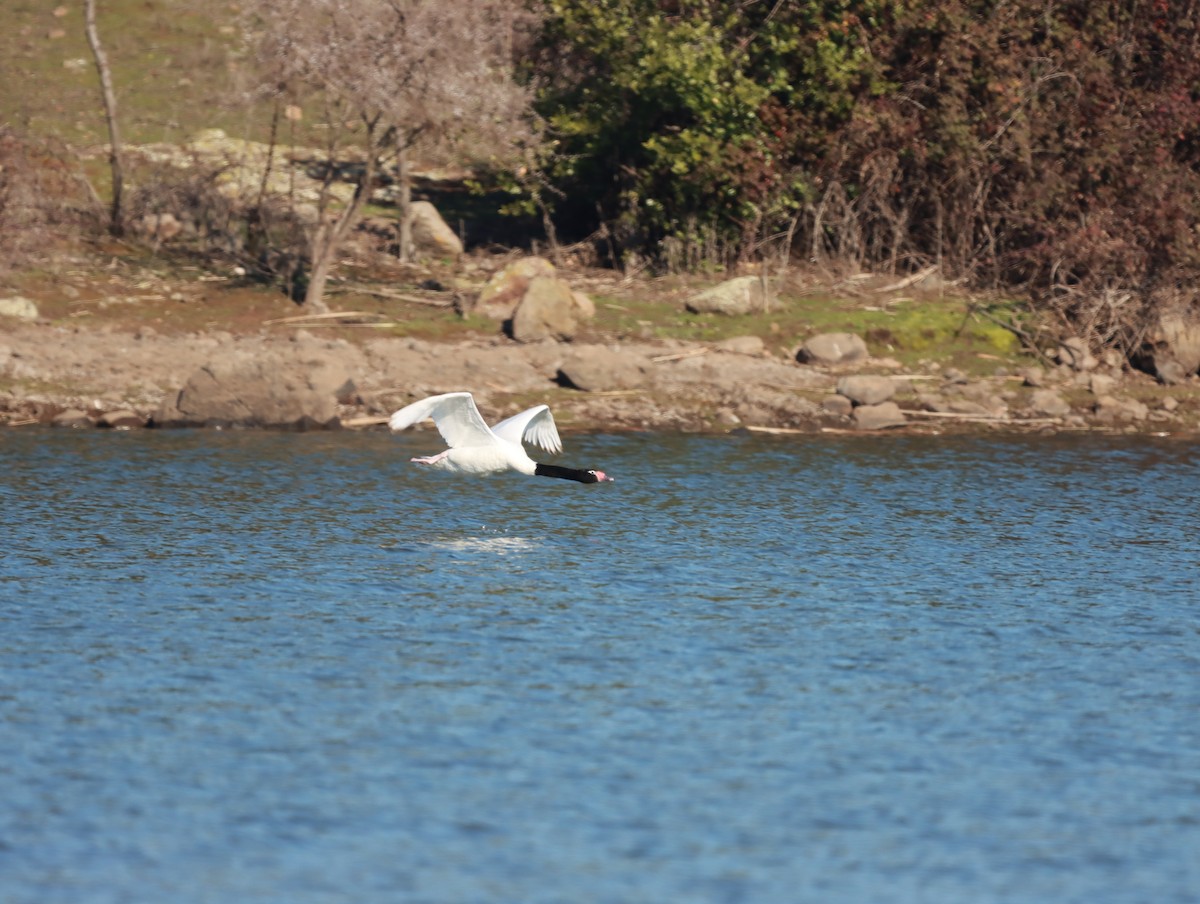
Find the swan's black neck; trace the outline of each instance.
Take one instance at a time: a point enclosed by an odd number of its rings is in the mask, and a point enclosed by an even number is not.
[[[534,472],[535,476],[542,476],[566,479],[588,484],[600,482],[594,470],[575,469],[549,464],[537,463]]]

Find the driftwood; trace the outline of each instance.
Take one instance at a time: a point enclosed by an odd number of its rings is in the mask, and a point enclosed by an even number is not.
[[[652,357],[651,361],[655,363],[667,362],[681,360],[706,354],[712,350],[708,347],[702,347],[682,352],[656,356]]]
[[[901,290],[921,281],[936,272],[939,268],[935,265],[931,265],[894,283],[872,290],[876,293],[880,294],[888,292]]]
[[[345,318],[362,318],[371,317],[376,318],[384,316],[375,312],[357,311],[343,312],[309,313],[268,320],[264,321],[264,325],[295,324],[311,321],[317,323]]]

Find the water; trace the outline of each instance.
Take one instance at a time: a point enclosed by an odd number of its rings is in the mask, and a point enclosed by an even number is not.
[[[27,432],[0,433],[0,899],[9,904],[72,902],[981,902],[1193,902],[1200,893],[1200,542],[1195,525],[1200,453],[1170,440],[1041,439],[568,437],[566,462],[608,470],[618,481],[601,487],[519,477],[471,480],[417,470],[406,458],[438,448],[433,435]]]

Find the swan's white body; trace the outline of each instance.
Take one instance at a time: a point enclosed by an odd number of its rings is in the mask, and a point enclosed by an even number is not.
[[[579,471],[538,464],[526,452],[522,442],[527,441],[552,453],[561,452],[562,444],[552,415],[547,405],[536,406],[488,427],[469,392],[452,392],[417,401],[395,412],[389,419],[390,430],[399,431],[430,417],[449,448],[434,456],[412,458],[414,462],[451,472],[476,475],[489,475],[511,470],[528,475],[565,477],[583,482],[600,482],[612,479],[599,471]]]

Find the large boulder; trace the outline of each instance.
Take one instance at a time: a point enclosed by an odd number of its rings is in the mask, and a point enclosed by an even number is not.
[[[527,257],[513,262],[493,276],[479,293],[474,310],[495,320],[502,321],[510,320],[533,280],[540,277],[556,277],[556,269],[549,261],[539,257]]]
[[[531,280],[513,315],[511,322],[511,336],[518,342],[536,342],[544,339],[569,340],[575,337],[581,321],[586,318],[588,310],[566,282],[555,277],[542,276]]]
[[[763,280],[757,276],[745,276],[726,281],[693,296],[685,302],[687,310],[697,313],[717,313],[727,315],[741,315],[770,309],[771,297],[765,289]]]
[[[153,421],[160,426],[227,426],[305,429],[339,427],[340,421],[337,412],[338,399],[353,392],[353,382],[345,371],[340,369],[335,361],[269,354],[260,356],[234,356],[214,359],[193,373],[180,391],[165,397]]]
[[[459,237],[442,218],[433,204],[427,201],[416,201],[411,204],[411,228],[413,244],[419,252],[440,256],[457,256],[463,253],[463,243]]]
[[[835,366],[860,361],[868,357],[868,351],[865,341],[857,335],[848,333],[826,333],[812,337],[804,342],[796,356],[800,362],[821,366]]]
[[[600,345],[586,345],[575,349],[559,368],[558,376],[560,381],[576,389],[587,392],[595,392],[630,389],[640,387],[645,383],[647,374],[645,361],[634,354],[625,353]]]
[[[888,401],[878,404],[856,406],[853,411],[853,418],[856,428],[863,430],[877,430],[906,425],[907,419],[903,412],[895,402]]]
[[[875,405],[889,400],[896,393],[896,384],[890,377],[877,375],[853,375],[841,378],[837,385],[837,392],[851,400],[855,405]]]
[[[1200,369],[1200,316],[1188,310],[1173,310],[1162,314],[1154,328],[1149,333],[1141,356],[1150,371],[1163,383],[1172,384],[1183,382]]]
[[[1126,423],[1146,420],[1149,416],[1148,406],[1136,399],[1102,396],[1096,401],[1093,411],[1096,422],[1111,424]]]
[[[1035,390],[1032,394],[1029,407],[1030,413],[1034,416],[1058,418],[1067,416],[1071,411],[1071,407],[1064,397],[1056,390],[1051,388]]]

